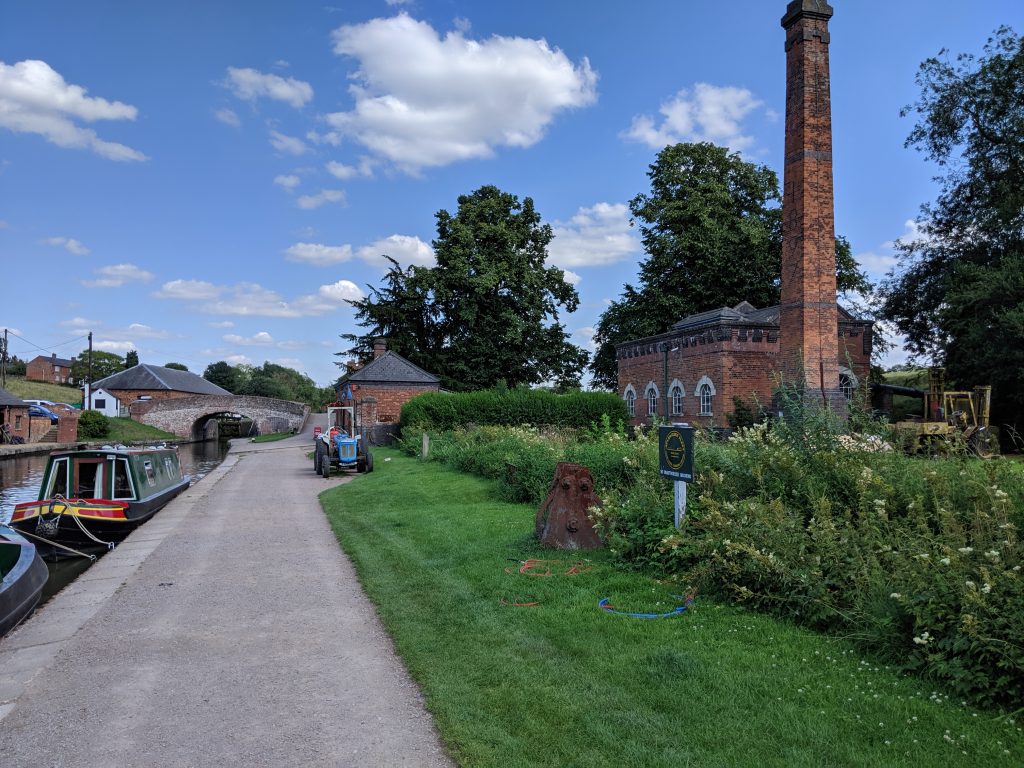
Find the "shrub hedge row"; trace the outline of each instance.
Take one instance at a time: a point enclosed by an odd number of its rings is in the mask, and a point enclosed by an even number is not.
[[[420,395],[407,402],[401,409],[401,427],[424,428],[435,430],[450,430],[469,425],[540,425],[564,428],[586,428],[606,417],[613,423],[628,420],[625,402],[615,394],[604,392],[581,392],[558,394],[540,390],[515,389],[511,390],[491,390],[463,393],[432,392]]]

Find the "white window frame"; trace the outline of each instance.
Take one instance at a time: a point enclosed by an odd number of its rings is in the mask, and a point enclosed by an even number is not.
[[[679,380],[675,379],[670,386],[668,395],[670,399],[671,415],[676,416],[681,416],[684,412],[684,407],[685,389]]]
[[[853,395],[859,386],[859,382],[857,376],[848,368],[841,366],[839,368],[839,386],[845,398],[848,402],[853,399]],[[844,387],[844,378],[848,384]]]
[[[657,412],[658,402],[660,394],[656,384],[652,381],[646,386],[644,393],[648,404],[647,413],[648,417],[656,416]]]
[[[626,386],[624,391],[623,398],[626,402],[628,414],[631,418],[635,416],[636,391],[632,384]]]
[[[713,383],[708,376],[703,376],[698,382],[695,389],[699,402],[699,415],[704,416],[713,416],[713,399],[717,393]]]

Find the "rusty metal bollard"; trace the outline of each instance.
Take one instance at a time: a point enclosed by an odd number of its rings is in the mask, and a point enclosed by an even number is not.
[[[588,469],[583,465],[561,461],[557,466],[547,497],[537,511],[535,523],[536,533],[542,545],[562,549],[593,549],[601,547],[602,543],[588,515],[588,508],[601,505],[593,489],[593,480]]]

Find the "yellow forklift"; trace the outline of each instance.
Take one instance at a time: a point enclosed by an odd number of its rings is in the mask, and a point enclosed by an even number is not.
[[[970,391],[946,391],[945,386],[945,368],[932,366],[928,371],[928,390],[884,386],[895,394],[920,397],[923,405],[921,414],[895,423],[895,430],[909,438],[908,442],[918,450],[923,449],[932,452],[937,448],[941,450],[957,440],[963,440],[968,448],[977,455],[984,457],[990,456],[998,450],[998,443],[989,429],[991,386],[976,386]]]

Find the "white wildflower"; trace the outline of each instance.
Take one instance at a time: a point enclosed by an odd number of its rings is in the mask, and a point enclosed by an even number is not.
[[[991,585],[987,583],[984,583],[981,589],[982,594],[989,594],[991,590]]]
[[[950,565],[951,561],[949,557],[944,557],[939,560],[939,562],[943,565]]]
[[[934,639],[927,630],[919,636],[915,636],[913,639],[914,643],[922,646],[926,646],[931,643]]]
[[[957,550],[962,554],[969,554],[973,552],[973,548],[971,547],[962,547]]]
[[[999,559],[999,552],[996,550],[990,550],[985,552],[985,557],[989,559],[994,561]]]
[[[899,599],[902,597],[901,593],[895,592],[894,592],[890,594],[890,598],[893,599]]]

